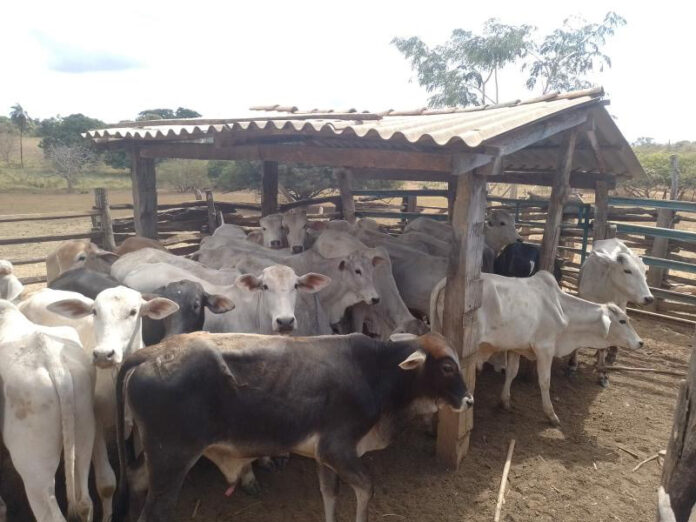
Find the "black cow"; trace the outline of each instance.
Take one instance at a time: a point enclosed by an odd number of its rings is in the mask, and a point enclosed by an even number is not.
[[[139,350],[124,361],[117,379],[117,435],[121,476],[126,478],[128,466],[124,438],[124,408],[127,400],[143,443],[148,470],[148,493],[140,520],[159,522],[172,520],[174,507],[185,476],[201,455],[212,449],[227,460],[226,470],[236,461],[242,466],[261,456],[293,452],[316,459],[326,521],[333,521],[340,478],[354,489],[357,499],[357,521],[367,521],[368,502],[373,492],[371,477],[359,457],[365,452],[386,447],[395,427],[394,422],[408,412],[416,399],[423,399],[461,411],[474,403],[462,378],[456,354],[441,335],[431,333],[395,342],[384,342],[359,334],[297,338],[240,334],[213,334],[203,332],[172,337],[159,344]],[[122,522],[128,508],[128,480],[120,480],[112,521]]]
[[[213,313],[223,313],[234,309],[234,304],[227,298],[220,295],[212,295],[206,292],[199,283],[184,280],[171,283],[154,291],[154,295],[168,298],[176,303],[179,307],[178,311],[162,320],[156,320],[143,316],[142,329],[143,340],[146,345],[156,344],[166,337],[177,334],[198,331],[202,329],[205,317],[205,307]],[[115,287],[121,285],[116,279],[104,273],[82,267],[66,271],[49,284],[49,288],[77,292],[93,299],[104,289]],[[147,293],[144,298],[148,298]]]
[[[515,242],[509,244],[502,249],[495,259],[493,273],[509,277],[530,277],[539,271],[540,247],[534,244],[519,242]],[[562,277],[562,272],[561,270],[563,261],[557,257],[554,262],[553,276],[560,285]]]

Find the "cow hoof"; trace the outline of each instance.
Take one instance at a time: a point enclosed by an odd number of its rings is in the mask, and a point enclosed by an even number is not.
[[[557,428],[560,428],[561,424],[560,420],[558,418],[554,413],[553,416],[549,416],[549,421],[551,425]]]
[[[605,375],[603,375],[599,377],[599,385],[604,388],[608,388],[609,386],[609,380],[607,376]]]
[[[253,497],[259,497],[262,491],[259,482],[255,479],[248,482],[240,484],[240,488],[247,494]]]
[[[512,409],[510,400],[501,400],[499,403],[499,407],[505,411],[510,412]]]

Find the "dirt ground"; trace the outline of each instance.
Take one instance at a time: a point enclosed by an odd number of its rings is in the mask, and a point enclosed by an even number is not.
[[[638,521],[654,519],[657,487],[662,469],[656,460],[632,472],[639,460],[618,448],[623,447],[645,458],[666,447],[680,378],[644,373],[613,372],[609,389],[598,387],[592,367],[593,359],[589,352],[581,356],[578,375],[566,378],[561,360],[554,365],[551,394],[562,428],[550,428],[543,414],[537,383],[519,377],[513,385],[513,412],[505,412],[496,407],[504,377],[487,369],[478,377],[476,388],[475,426],[468,455],[457,472],[446,470],[434,460],[434,440],[417,427],[405,432],[389,449],[363,457],[375,478],[375,497],[370,506],[371,521],[492,521],[507,446],[511,437],[517,440],[503,518],[507,521]],[[264,490],[257,499],[238,491],[228,498],[224,494],[227,487],[220,473],[207,462],[201,461],[188,476],[178,503],[176,521],[200,521],[240,522],[323,521],[321,501],[314,463],[301,457],[292,457],[286,469],[279,472],[256,472]],[[692,332],[687,328],[645,319],[633,319],[647,346],[638,352],[620,351],[618,364],[686,371]],[[65,195],[0,194],[0,214],[78,210],[91,206],[91,194],[68,196],[75,199],[66,205]],[[31,520],[18,478],[5,458],[0,479],[0,492],[8,505],[10,522]],[[339,504],[339,520],[346,521],[353,519],[355,502],[352,491],[343,486]],[[46,252],[36,246],[0,247],[0,258],[39,256]],[[0,238],[38,234],[28,225],[0,225]],[[72,232],[69,222],[42,222],[41,234]],[[190,200],[190,195],[161,194],[160,201]],[[110,194],[113,203],[130,201],[129,192]],[[89,227],[89,220],[83,217],[76,226]]]

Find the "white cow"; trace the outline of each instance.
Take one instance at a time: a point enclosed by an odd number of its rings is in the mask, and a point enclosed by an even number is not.
[[[146,264],[159,263],[164,263],[177,267],[198,278],[215,285],[232,285],[240,273],[227,270],[213,270],[196,261],[155,249],[150,248],[146,248],[127,254],[114,263],[111,269],[111,275],[119,281],[123,283],[130,272],[138,269]]]
[[[6,260],[0,260],[0,299],[11,301],[15,301],[19,297],[23,290],[23,285],[13,272],[13,266],[11,262]]]
[[[310,246],[307,233],[308,223],[306,210],[301,208],[295,208],[287,211],[282,214],[282,227],[286,237],[288,247],[293,254],[300,253],[306,248]]]
[[[55,498],[55,475],[63,452],[69,518],[87,522],[92,520],[93,506],[89,495],[88,480],[95,433],[95,420],[93,410],[93,369],[90,360],[81,347],[78,336],[71,328],[61,327],[54,328],[38,326],[31,322],[10,301],[0,300],[0,375],[2,382],[2,439],[10,454],[13,464],[23,481],[27,497],[35,519],[39,522],[66,522]]]
[[[277,213],[265,216],[259,219],[260,230],[261,234],[249,234],[247,237],[248,240],[269,248],[279,249],[287,246],[287,239],[283,227],[283,218],[282,214]]]
[[[84,346],[87,352],[91,353],[93,364],[97,367],[94,400],[96,419],[93,459],[97,489],[102,501],[103,521],[108,522],[111,516],[112,498],[116,483],[115,476],[108,459],[105,430],[113,427],[115,416],[115,393],[113,378],[124,357],[143,347],[142,332],[142,316],[154,319],[163,319],[178,310],[178,306],[171,300],[159,297],[147,301],[135,290],[121,286],[103,290],[94,301],[77,293],[45,289],[31,297],[21,305],[22,312],[39,324],[56,324],[59,315],[65,317],[63,324],[74,325],[76,321],[83,323],[79,328],[87,338],[93,339],[92,344]],[[93,330],[88,330],[91,321]]]
[[[561,291],[552,275],[544,270],[528,278],[514,278],[482,273],[483,286],[482,303],[474,316],[480,363],[486,361],[495,352],[507,352],[506,379],[501,398],[504,407],[510,409],[510,386],[518,371],[520,355],[536,361],[544,411],[552,424],[559,425],[549,394],[552,361],[554,357],[563,357],[580,347],[605,348],[612,345],[635,349],[643,346],[643,342],[632,327],[626,314],[615,304],[597,304],[572,296]],[[433,290],[431,318],[433,329],[439,332],[443,310],[445,278]]]
[[[641,258],[637,255],[620,240],[615,238],[594,241],[592,251],[581,267],[579,278],[579,295],[584,299],[598,303],[614,302],[624,310],[629,302],[640,304],[649,304],[653,302],[654,298],[647,283],[646,274],[647,268]],[[597,352],[597,366],[600,376],[600,383],[604,386],[609,385],[605,367],[607,362],[614,362],[616,354],[616,348],[610,347],[608,356],[604,349]],[[569,361],[569,368],[571,372],[577,370],[577,352],[573,352]]]

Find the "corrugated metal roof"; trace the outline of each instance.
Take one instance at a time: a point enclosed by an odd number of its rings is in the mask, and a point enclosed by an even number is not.
[[[362,138],[441,147],[462,144],[468,147],[477,147],[494,138],[520,127],[584,105],[599,102],[603,93],[600,88],[572,93],[554,94],[523,102],[518,100],[504,104],[480,107],[441,109],[420,109],[412,111],[387,111],[380,113],[359,113],[352,109],[342,113],[315,110],[308,112],[298,112],[296,107],[269,106],[257,108],[251,113],[238,118],[221,120],[196,119],[171,121],[131,122],[99,130],[90,131],[86,134],[96,141],[105,139],[158,140],[199,138],[220,133],[243,133],[252,132],[282,134],[296,134]]]

